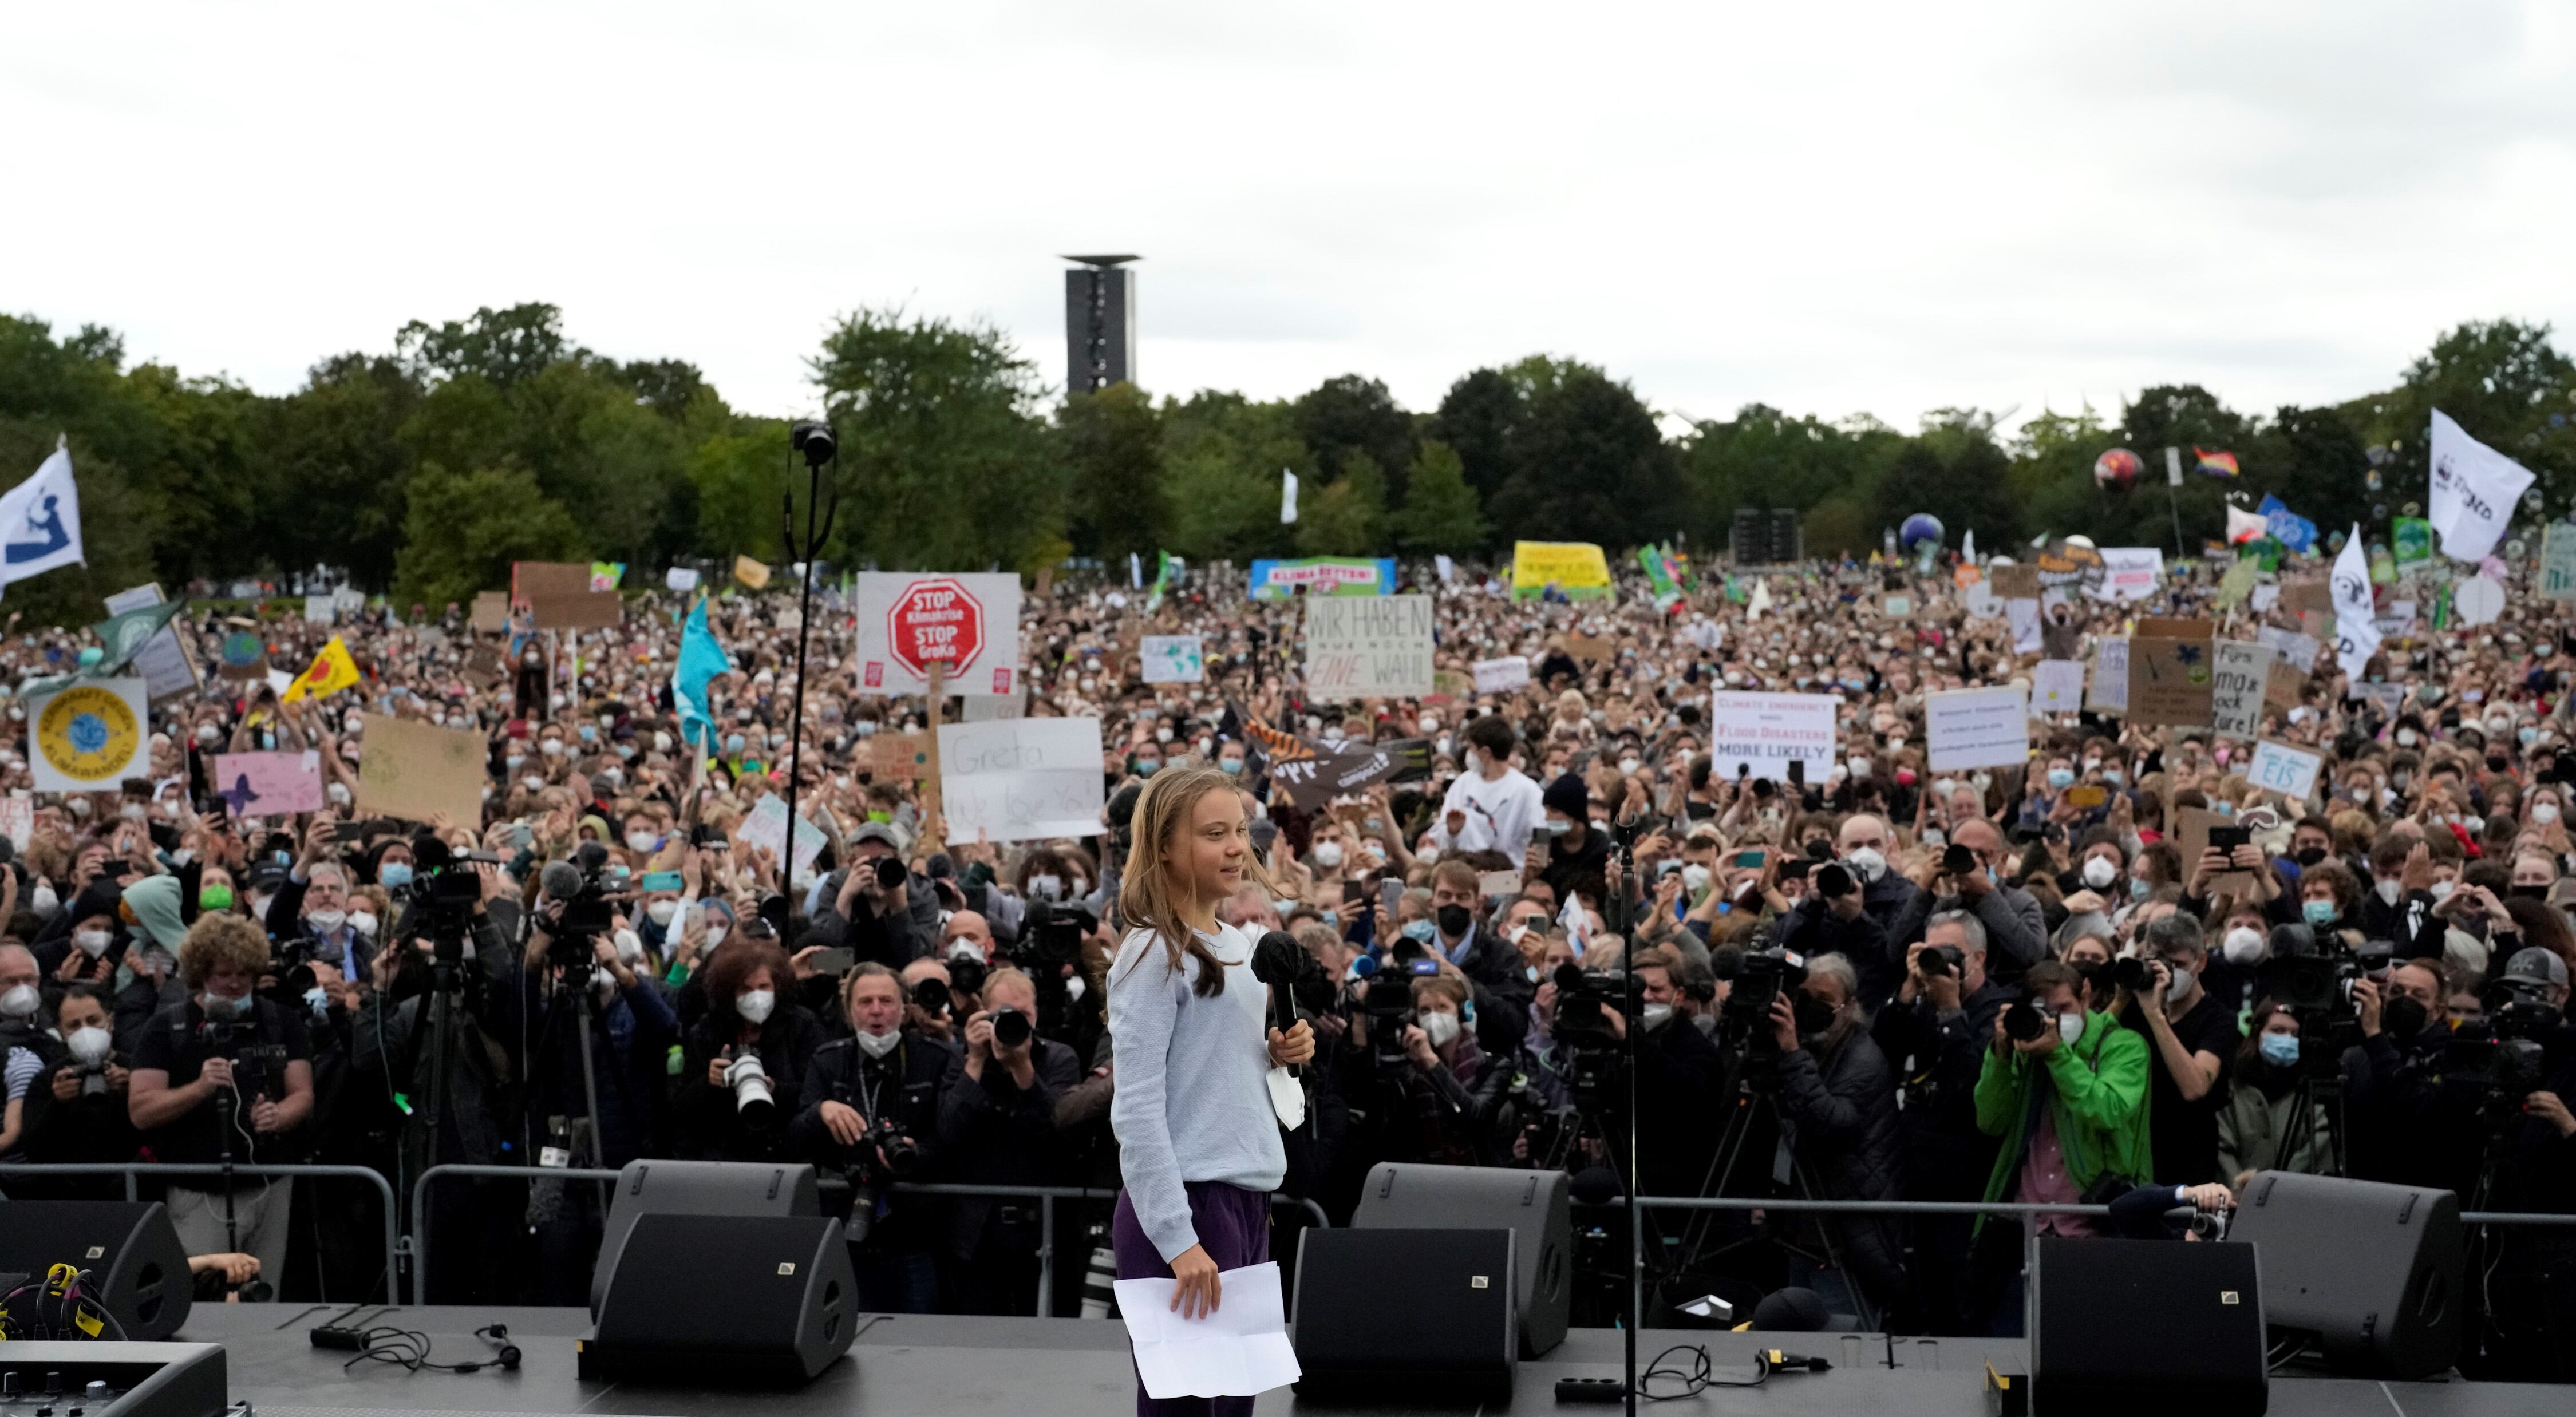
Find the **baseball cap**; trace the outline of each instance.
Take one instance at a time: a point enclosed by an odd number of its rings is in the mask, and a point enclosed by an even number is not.
[[[2563,987],[2570,981],[2567,966],[2556,954],[2543,947],[2531,946],[2515,952],[2507,961],[2500,977],[2504,980]]]

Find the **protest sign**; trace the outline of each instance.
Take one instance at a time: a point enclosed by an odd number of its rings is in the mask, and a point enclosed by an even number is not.
[[[196,668],[176,625],[165,622],[146,642],[132,650],[124,662],[144,678],[149,696],[155,702],[192,691],[199,684]],[[158,583],[148,583],[105,598],[105,606],[115,618],[98,628],[112,663],[122,647],[108,629],[132,613],[164,605],[164,597]]]
[[[4,833],[17,851],[24,852],[31,841],[34,819],[34,804],[32,798],[22,792],[0,798],[0,833]]]
[[[510,600],[515,604],[530,604],[539,599],[589,593],[591,579],[588,563],[513,562]]]
[[[2182,806],[2176,812],[2178,837],[2177,844],[2187,881],[2198,871],[2201,858],[2210,847],[2210,831],[2214,827],[2235,825],[2231,819],[2201,808]],[[2202,878],[2200,889],[2211,894],[2224,893],[2242,897],[2250,894],[2255,884],[2253,872],[2245,870],[2226,870]]]
[[[1007,695],[1019,687],[1019,582],[1014,572],[937,574],[868,572],[855,576],[856,660],[860,691],[867,694],[904,695],[926,692],[933,663],[945,663],[944,691],[964,695]]]
[[[2506,596],[2501,584],[2484,574],[2469,577],[2457,583],[2453,591],[2452,610],[2457,624],[2471,626],[2491,623],[2499,618],[2505,606]]]
[[[2317,654],[2322,647],[2320,640],[2301,632],[2274,626],[2262,626],[2256,630],[2256,642],[2272,649],[2281,661],[2303,673],[2313,668]]]
[[[2141,619],[2128,642],[2128,718],[2140,726],[2208,726],[2213,670],[2214,623],[2204,620]]]
[[[2041,602],[2035,598],[2015,598],[2005,601],[2006,618],[2013,640],[2013,649],[2016,654],[2040,653],[2044,644]]]
[[[266,679],[270,669],[266,645],[262,637],[254,630],[237,628],[227,631],[220,642],[218,675],[227,681],[250,683]]]
[[[928,771],[931,740],[927,734],[880,732],[866,741],[866,757],[861,764],[876,778],[891,781],[915,781]]]
[[[960,722],[981,722],[1022,717],[1026,716],[1026,690],[1020,690],[1006,696],[977,696],[964,698],[960,701],[962,709]]]
[[[1303,756],[1272,755],[1267,768],[1271,780],[1300,810],[1315,811],[1330,806],[1335,799],[1381,783],[1418,780],[1429,776],[1432,761],[1430,740],[1417,738],[1373,743],[1346,741],[1337,744],[1305,743],[1311,751]]]
[[[1713,694],[1710,739],[1711,773],[1715,778],[1732,779],[1748,767],[1753,777],[1778,782],[1787,780],[1790,761],[1803,761],[1807,781],[1824,783],[1836,761],[1836,723],[1841,700],[1835,695],[1752,692],[1719,689]]]
[[[2539,591],[2543,598],[2551,600],[2576,600],[2576,524],[2552,521],[2544,530],[2540,564]]]
[[[1931,770],[1938,772],[2023,765],[2029,758],[2028,700],[2023,688],[2008,687],[1958,690],[1931,694],[1924,699]]]
[[[1305,619],[1306,639],[1305,677],[1308,697],[1325,701],[1398,696],[1419,697],[1433,692],[1434,612],[1430,596],[1414,594],[1384,597],[1315,599],[1307,603]]]
[[[734,836],[745,845],[767,849],[774,859],[784,859],[787,840],[787,806],[782,795],[771,793],[763,797],[736,827]],[[800,813],[795,825],[796,853],[788,868],[790,879],[802,873],[827,843],[826,834]]]
[[[2258,615],[2269,613],[2278,605],[2281,587],[2276,583],[2257,583],[2248,602],[2251,610]]]
[[[1491,660],[1478,661],[1472,665],[1474,688],[1478,693],[1509,693],[1526,687],[1531,680],[1527,657],[1515,655]]]
[[[1373,559],[1319,557],[1296,560],[1261,559],[1251,562],[1248,594],[1255,600],[1284,600],[1301,593],[1310,596],[1380,596],[1394,594],[1397,571],[1393,558]]]
[[[700,572],[693,568],[675,566],[666,570],[665,583],[666,589],[673,592],[685,593],[695,591],[700,583]]]
[[[2124,637],[2105,637],[2097,642],[2095,660],[2086,705],[2091,710],[2125,716],[2128,712],[2129,660],[2129,640]]]
[[[747,588],[757,590],[765,588],[771,577],[770,568],[764,563],[747,556],[738,554],[733,569],[734,579]]]
[[[2082,705],[2085,676],[2082,661],[2070,659],[2046,659],[2038,663],[2032,671],[2031,710],[2040,713],[2078,712]]]
[[[2098,552],[2105,571],[2100,586],[2086,592],[2091,598],[2124,603],[2142,600],[2153,594],[2162,578],[2163,556],[2160,549],[2153,547],[2103,548]]]
[[[1913,613],[1913,603],[1910,596],[1891,594],[1885,597],[1883,604],[1883,612],[1886,617],[1894,619],[1909,618]]]
[[[1153,635],[1141,637],[1139,644],[1144,682],[1151,684],[1168,683],[1199,683],[1205,681],[1201,635],[1188,635]]]
[[[1097,717],[1027,718],[980,723],[942,725],[937,729],[941,799],[951,845],[975,842],[980,835],[995,842],[1055,837],[1090,837],[1100,834],[1104,800],[1102,727]]]
[[[339,610],[335,597],[325,594],[304,597],[303,619],[307,622],[328,625],[336,623]]]
[[[477,594],[471,606],[471,625],[474,630],[486,632],[499,632],[507,630],[510,605],[509,593],[502,591],[488,591]]]
[[[1612,658],[1613,650],[1612,643],[1607,638],[1583,633],[1575,633],[1566,636],[1565,645],[1570,656],[1587,664],[1597,664]]]
[[[2470,437],[2456,422],[2437,409],[2431,412],[2428,518],[2439,537],[2443,554],[2453,559],[2475,562],[2490,554],[2502,536],[2513,510],[2535,479],[2533,474],[2510,458]]]
[[[2040,551],[2034,562],[2042,589],[2057,588],[2089,595],[2095,593],[2103,583],[2108,570],[2103,555],[2098,549],[2068,541],[2057,541]]]
[[[486,771],[486,744],[481,734],[443,729],[409,719],[370,715],[366,724],[356,796],[358,808],[374,815],[424,822],[441,811],[460,824],[479,822]]]
[[[2292,614],[2314,613],[2334,614],[2333,594],[2331,586],[2324,580],[2303,580],[2282,583],[2277,603],[2280,609]]]
[[[140,678],[114,678],[74,683],[53,693],[31,696],[26,706],[29,741],[27,753],[35,790],[51,792],[114,791],[124,778],[149,774],[148,689]]]
[[[2248,777],[2257,788],[2285,795],[2295,803],[2303,803],[2314,793],[2323,763],[2322,754],[2266,739],[2259,741],[2248,769]]]
[[[321,810],[326,802],[316,750],[212,755],[210,777],[215,796],[224,800],[235,818],[262,817]]]
[[[499,646],[487,643],[477,643],[467,652],[459,671],[460,675],[478,688],[489,689],[509,679],[509,668],[505,657]]]
[[[2247,558],[2233,562],[2222,575],[2216,593],[2215,602],[2221,609],[2231,609],[2246,602],[2255,589],[2260,570],[2260,562]]]
[[[1575,598],[1596,598],[1611,594],[1611,580],[1604,551],[1598,544],[1521,541],[1515,543],[1511,584],[1513,599],[1537,597],[1553,586],[1564,595]]]
[[[2251,740],[2260,732],[2274,651],[2263,645],[2223,640],[2215,642],[2210,700],[2210,725],[2219,736]]]
[[[614,591],[594,591],[586,589],[559,594],[549,593],[530,598],[531,624],[538,630],[573,630],[614,628],[622,623],[621,597]]]
[[[2276,656],[2267,675],[2264,705],[2267,709],[2285,713],[2299,706],[2306,679],[2306,671]]]
[[[1963,606],[1973,618],[1990,619],[2002,616],[2004,602],[1999,598],[1991,581],[1979,580],[1968,585],[1962,593]]]
[[[2037,566],[2017,564],[1999,564],[1989,568],[1986,580],[1999,600],[2038,599],[2041,589]]]

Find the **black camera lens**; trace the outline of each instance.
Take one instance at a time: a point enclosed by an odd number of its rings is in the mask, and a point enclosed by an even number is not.
[[[1926,948],[1920,958],[1926,977],[1960,975],[1964,964],[1964,953],[1960,947],[1953,945],[1934,945]]]
[[[912,1001],[925,1012],[934,1015],[944,1014],[950,1005],[950,991],[947,983],[935,978],[923,978],[914,987]]]
[[[995,1013],[991,1019],[993,1038],[998,1047],[1015,1048],[1025,1045],[1033,1035],[1033,1026],[1028,1016],[1017,1009],[1006,1008]]]
[[[949,962],[949,994],[977,995],[981,993],[987,974],[987,968],[981,961],[961,958]]]
[[[2051,1025],[2050,1017],[2035,1005],[2028,1002],[2017,1002],[2008,1006],[2004,1015],[2004,1028],[2008,1037],[2018,1042],[2031,1042],[2041,1037]]]
[[[877,858],[874,868],[877,883],[881,889],[890,889],[903,885],[907,878],[906,868],[901,861],[892,855]]]
[[[2113,961],[2112,978],[2115,984],[2133,994],[2144,994],[2152,988],[2153,980],[2148,961],[2134,956],[2124,956]]]
[[[1945,875],[1957,876],[1970,873],[1977,869],[1977,862],[1974,853],[1963,845],[1952,843],[1945,847],[1942,857],[1942,870]]]
[[[1836,899],[1849,894],[1855,889],[1854,880],[1847,868],[1837,863],[1829,862],[1816,867],[1811,874],[1812,885],[1818,894],[1827,899]]]

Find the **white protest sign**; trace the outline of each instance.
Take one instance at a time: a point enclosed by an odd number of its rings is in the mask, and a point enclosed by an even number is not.
[[[1969,585],[1963,593],[1963,604],[1969,615],[1975,618],[1991,619],[2000,617],[2003,613],[2003,602],[1999,599],[1990,582],[1981,580]]]
[[[2263,790],[2282,793],[2294,802],[2302,802],[2313,794],[2323,762],[2322,755],[2270,740],[2260,740],[2249,765],[2248,773],[2255,786]]]
[[[1101,726],[1097,717],[1027,718],[940,726],[939,733],[941,799],[951,845],[974,842],[980,832],[995,842],[1057,837],[1088,837],[1100,834],[1104,797]]]
[[[130,667],[144,676],[150,698],[155,702],[193,690],[198,684],[196,672],[181,641],[177,623],[165,624],[129,661]],[[163,594],[157,583],[149,583],[104,598],[111,616],[165,603]]]
[[[1201,637],[1197,635],[1147,635],[1139,638],[1144,682],[1151,684],[1164,683],[1200,683],[1205,679]]]
[[[2366,664],[2378,649],[2381,638],[2375,626],[2374,598],[2359,525],[2355,523],[2331,573],[2330,584],[2331,605],[2336,621],[2338,663],[2350,679],[2358,680]]]
[[[336,622],[338,608],[336,596],[326,595],[305,596],[303,617],[308,622],[328,625]]]
[[[665,584],[668,591],[689,593],[698,587],[700,580],[700,572],[693,568],[674,566],[666,570]]]
[[[1931,770],[1942,772],[1987,767],[2020,766],[2029,760],[2028,699],[2022,687],[2007,687],[1950,691],[1926,696],[1925,707]]]
[[[768,849],[775,859],[785,855],[787,810],[784,798],[775,793],[763,797],[738,825],[734,834],[745,844]],[[800,814],[797,824],[795,858],[789,865],[791,878],[806,869],[828,841],[823,832]]]
[[[1429,595],[1412,594],[1387,596],[1342,596],[1309,598],[1306,607],[1305,675],[1308,698],[1327,701],[1385,697],[1423,697],[1434,693],[1434,610]]]
[[[2076,660],[2043,660],[2033,668],[2031,688],[2031,710],[2038,713],[2076,712],[2081,710],[2085,678],[2083,662]]]
[[[2091,598],[2124,603],[2142,600],[2153,594],[2162,579],[2163,559],[2160,549],[2152,547],[2124,548],[2100,548],[2098,552],[2105,569],[2101,584],[2087,593]]]
[[[2124,715],[2128,712],[2129,665],[2128,660],[2129,642],[2126,637],[2106,637],[2098,640],[2094,670],[2086,707],[2096,711]]]
[[[1790,761],[1802,761],[1807,780],[1821,783],[1832,770],[1836,757],[1836,719],[1841,700],[1834,695],[1746,692],[1721,689],[1714,693],[1709,751],[1713,776],[1732,779],[1746,766],[1755,778],[1786,782]]]
[[[137,677],[79,682],[27,702],[28,760],[37,792],[96,792],[117,790],[124,778],[149,775],[149,730],[146,683]]]
[[[2475,562],[2492,553],[2520,499],[2533,483],[2534,475],[2510,458],[2471,438],[2457,423],[2437,409],[2431,413],[2429,518],[2440,538],[2442,552],[2453,559]]]
[[[2013,648],[2016,654],[2037,653],[2043,648],[2042,630],[2041,601],[2036,599],[2012,599],[2005,602],[2006,616],[2014,642]]]
[[[32,833],[34,814],[34,805],[31,797],[20,794],[0,798],[0,828],[19,852],[27,850]]]
[[[2494,622],[2502,614],[2506,601],[2504,589],[2498,582],[2484,575],[2475,575],[2458,582],[2454,590],[2453,607],[2458,622],[2463,625],[2480,625]]]
[[[2262,626],[2256,631],[2256,642],[2273,650],[2283,661],[2304,674],[2313,668],[2321,644],[2316,638],[2300,632],[2274,626]]]
[[[2253,590],[2248,604],[2254,613],[2261,614],[2269,613],[2278,602],[2282,590],[2277,583],[2258,583]]]
[[[1020,687],[1019,584],[1016,573],[928,574],[869,572],[856,575],[856,659],[861,693],[904,696],[927,691],[933,662],[945,663],[944,692],[969,696],[1001,696]]]
[[[2218,736],[2251,740],[2258,735],[2274,651],[2264,645],[2222,640],[2215,642],[2212,665],[2211,726]]]
[[[1472,666],[1474,685],[1478,693],[1504,693],[1516,691],[1527,686],[1531,678],[1527,657],[1515,655],[1496,659],[1477,661]]]

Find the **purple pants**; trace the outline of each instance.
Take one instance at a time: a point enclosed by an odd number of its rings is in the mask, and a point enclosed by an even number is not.
[[[1218,1182],[1202,1182],[1185,1185],[1198,1241],[1221,1271],[1263,1263],[1269,1259],[1270,1195]],[[1138,1222],[1130,1198],[1122,1189],[1117,1202],[1111,1231],[1118,1279],[1171,1278],[1172,1272]],[[1139,1377],[1136,1408],[1140,1417],[1251,1417],[1255,1399],[1249,1396],[1191,1397],[1157,1400],[1147,1397]]]

